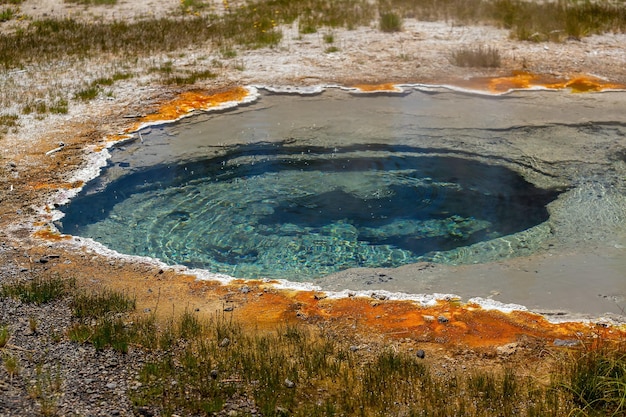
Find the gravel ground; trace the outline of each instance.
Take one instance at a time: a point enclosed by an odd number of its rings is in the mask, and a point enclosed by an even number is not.
[[[142,385],[137,379],[141,368],[146,360],[154,359],[156,354],[131,346],[126,354],[109,349],[98,351],[90,344],[80,344],[68,340],[67,332],[74,322],[70,306],[70,299],[66,298],[39,305],[31,304],[8,298],[0,299],[0,323],[8,327],[11,335],[7,345],[0,350],[0,416],[29,417],[38,415],[61,416],[158,416],[158,411],[150,408],[133,406],[130,395]],[[217,416],[253,415],[257,413],[253,402],[245,398],[233,397]],[[0,284],[16,279],[32,279],[43,271],[39,270],[20,272],[5,265],[0,276]],[[11,368],[7,360],[17,358],[17,368],[10,375]],[[37,324],[33,332],[33,321]]]

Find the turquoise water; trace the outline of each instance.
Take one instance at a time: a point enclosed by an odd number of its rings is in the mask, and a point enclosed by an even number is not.
[[[156,257],[167,263],[184,265],[245,278],[263,277],[308,280],[352,267],[393,267],[426,260],[439,260],[466,247],[524,231],[549,219],[546,205],[557,197],[558,192],[536,188],[511,169],[418,147],[372,143],[328,147],[299,144],[297,140],[274,143],[265,142],[225,146],[216,154],[190,160],[172,161],[132,170],[108,182],[104,188],[95,193],[96,184],[91,185],[66,208],[61,228],[64,232],[92,238],[122,253]]]

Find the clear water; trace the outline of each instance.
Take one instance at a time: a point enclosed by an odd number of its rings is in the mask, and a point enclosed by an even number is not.
[[[98,193],[89,187],[66,208],[62,226],[64,232],[92,238],[122,253],[153,256],[171,264],[180,264],[246,278],[266,277],[308,280],[352,267],[392,267],[428,260],[452,259],[468,247],[526,231],[549,219],[546,205],[557,197],[557,192],[535,187],[509,168],[407,145],[355,144],[337,147],[303,145],[291,140],[277,143],[264,142],[222,147],[219,153],[193,160],[173,161],[132,171],[112,180]]]

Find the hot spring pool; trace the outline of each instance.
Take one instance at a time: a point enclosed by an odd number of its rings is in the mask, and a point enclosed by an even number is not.
[[[485,263],[599,242],[624,225],[624,161],[620,160],[626,129],[617,119],[619,111],[588,112],[593,97],[566,97],[567,106],[548,106],[536,92],[496,98],[447,93],[414,93],[400,97],[366,97],[328,91],[318,96],[300,97],[266,94],[253,104],[225,112],[201,114],[176,123],[141,130],[137,140],[112,147],[108,167],[65,207],[58,228],[64,233],[91,238],[121,253],[154,257],[166,262],[244,278],[283,278],[294,281],[310,281],[355,268],[393,268],[425,262],[453,265]]]

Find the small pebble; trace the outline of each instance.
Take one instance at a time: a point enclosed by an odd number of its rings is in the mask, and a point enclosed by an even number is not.
[[[295,383],[289,379],[285,379],[284,383],[287,388],[293,388],[295,387]]]
[[[444,316],[439,316],[437,319],[439,323],[445,323],[449,322],[449,319]]]
[[[421,359],[424,359],[426,355],[425,351],[421,349],[420,349],[416,351],[416,356]]]
[[[224,338],[219,344],[219,346],[223,348],[229,346],[230,342],[230,339],[226,338]]]

